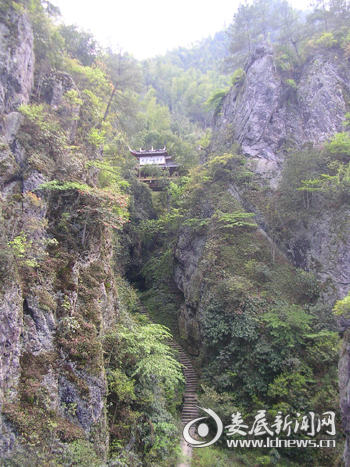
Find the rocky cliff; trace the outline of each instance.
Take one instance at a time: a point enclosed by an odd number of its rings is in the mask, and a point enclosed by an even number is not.
[[[221,113],[216,120],[215,129],[217,133],[230,126],[233,133],[233,137],[241,146],[244,154],[256,161],[256,172],[269,180],[272,187],[276,187],[279,179],[286,149],[294,144],[300,147],[310,142],[319,147],[324,141],[335,133],[344,130],[342,125],[347,109],[350,83],[348,77],[350,67],[340,51],[320,51],[311,55],[292,80],[287,73],[280,71],[274,57],[272,49],[263,45],[257,48],[245,65],[246,78],[243,83],[235,86],[231,89],[223,104]]]
[[[228,281],[229,260],[225,261],[224,256],[231,254],[232,279],[228,286],[231,293],[237,296],[236,313],[242,313],[245,308],[242,290],[249,290],[246,278],[252,278],[247,269],[255,265],[255,280],[259,274],[260,285],[255,285],[255,291],[260,289],[262,282],[279,280],[272,277],[267,264],[287,262],[297,268],[292,275],[303,271],[315,277],[319,286],[315,296],[309,295],[309,307],[318,294],[317,303],[329,317],[335,300],[343,298],[350,290],[350,261],[349,208],[345,205],[328,204],[323,196],[314,194],[312,207],[296,203],[287,213],[285,208],[295,200],[285,195],[289,181],[288,168],[293,156],[313,147],[315,159],[328,140],[336,133],[344,131],[345,114],[349,109],[350,82],[349,63],[340,49],[315,50],[293,75],[280,69],[271,47],[258,46],[245,65],[245,78],[231,89],[222,104],[220,114],[216,117],[212,147],[208,150],[210,164],[211,153],[231,152],[233,143],[239,143],[247,174],[240,177],[238,164],[229,166],[236,174],[226,181],[223,197],[231,198],[226,204],[203,192],[191,214],[203,218],[210,218],[218,208],[224,211],[231,202],[235,209],[243,209],[255,215],[256,230],[240,242],[235,238],[235,249],[220,253],[220,239],[204,227],[199,234],[188,228],[181,229],[175,255],[175,279],[185,298],[179,318],[180,331],[187,337],[188,349],[193,355],[200,355],[200,349],[204,346],[210,356],[208,309],[214,300],[218,309],[219,282]],[[340,391],[340,404],[345,434],[349,434],[349,347],[346,333],[339,365]],[[242,268],[237,249],[252,263]],[[344,463],[350,466],[350,455],[347,440]],[[216,315],[218,333],[225,333],[220,318]],[[226,360],[229,347],[225,347],[217,361]],[[261,260],[261,251],[271,254],[271,261]],[[242,332],[235,331],[236,339],[242,338]],[[290,277],[290,290],[294,286]],[[304,210],[306,215],[298,215]],[[238,351],[233,358],[237,359]]]
[[[242,147],[242,152],[248,159],[257,175],[268,182],[273,189],[278,187],[281,180],[286,154],[304,148],[310,144],[320,152],[325,142],[338,132],[344,131],[345,114],[349,109],[350,83],[349,76],[349,64],[341,50],[320,50],[313,53],[299,71],[292,83],[284,73],[279,72],[271,49],[259,46],[245,65],[246,78],[243,84],[232,88],[223,105],[222,114],[216,119],[216,130],[219,138],[227,127],[231,127],[233,137]],[[323,207],[316,215],[311,215],[306,225],[301,222],[289,226],[290,230],[288,242],[282,240],[279,246],[292,259],[296,266],[315,272],[321,282],[330,281],[333,285],[333,298],[342,298],[350,291],[350,280],[349,257],[350,252],[349,235],[349,211],[346,206],[336,210]],[[265,225],[268,234],[269,225]]]
[[[323,143],[337,132],[342,132],[350,93],[349,66],[338,51],[320,51],[309,58],[298,72],[298,82],[291,87],[285,74],[277,69],[272,49],[267,46],[259,46],[245,65],[246,78],[243,83],[232,87],[223,103],[220,115],[216,118],[213,149],[224,141],[228,151],[233,142],[239,142],[243,154],[261,183],[271,187],[273,193],[281,181],[285,155],[292,150],[297,150],[311,144],[320,149]],[[348,257],[350,250],[349,235],[338,236],[340,231],[347,232],[349,211],[345,208],[340,211],[329,210],[319,213],[317,217],[311,216],[306,227],[301,221],[289,226],[288,243],[285,239],[280,241],[278,247],[285,254],[290,257],[296,266],[316,272],[322,282],[331,281],[337,291],[332,298],[343,298],[350,289],[350,273]],[[187,274],[179,274],[178,284],[185,293],[190,279],[201,256],[205,242],[201,236],[196,243],[201,244],[201,248],[193,247],[183,248],[185,237],[180,238],[177,256]],[[259,214],[259,208],[240,195],[241,188],[233,185],[229,190],[232,196],[240,200],[247,209]],[[260,227],[267,235],[271,232],[267,219],[259,217]],[[188,249],[192,253],[187,255]]]
[[[0,430],[0,458],[5,462],[10,459],[18,465],[48,465],[48,456],[41,458],[47,446],[51,446],[51,458],[79,461],[81,454],[86,459],[106,459],[109,439],[106,415],[107,384],[104,370],[101,338],[107,328],[115,323],[119,312],[116,303],[117,294],[110,263],[112,248],[110,233],[99,220],[89,223],[83,213],[90,201],[88,194],[71,189],[48,193],[34,191],[42,183],[63,172],[75,174],[80,183],[86,181],[87,173],[84,168],[87,155],[76,156],[62,149],[64,145],[73,142],[79,105],[65,105],[62,99],[63,93],[76,88],[71,77],[64,73],[46,73],[46,95],[54,116],[55,110],[63,123],[60,129],[46,126],[43,120],[28,119],[19,112],[20,105],[28,104],[33,85],[34,59],[32,29],[27,17],[10,7],[0,14],[0,76],[1,150],[0,160],[1,212],[1,244],[0,343],[1,363],[0,386],[1,425]],[[78,443],[80,452],[72,454],[69,447],[72,442]]]

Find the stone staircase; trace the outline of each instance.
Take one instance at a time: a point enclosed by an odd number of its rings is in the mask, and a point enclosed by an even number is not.
[[[176,342],[172,340],[167,340],[167,344],[177,352],[179,362],[184,365],[183,369],[183,373],[185,377],[185,384],[184,403],[181,416],[181,421],[184,426],[193,419],[198,417],[197,400],[198,399],[197,392],[198,380],[192,364],[189,358],[184,351],[180,345]]]
[[[175,350],[176,358],[183,366],[182,370],[185,378],[185,384],[184,403],[181,415],[181,420],[183,427],[192,420],[198,417],[197,401],[198,397],[197,393],[198,379],[191,361],[180,345],[172,339],[167,339],[166,342],[171,348]],[[182,437],[181,442],[182,451],[185,458],[192,458],[192,447],[187,444]],[[140,308],[140,314],[147,316],[152,323],[157,324],[149,314],[147,309],[142,305]],[[185,462],[178,465],[178,467],[189,467],[190,463]],[[194,438],[194,428],[190,428],[190,435]]]

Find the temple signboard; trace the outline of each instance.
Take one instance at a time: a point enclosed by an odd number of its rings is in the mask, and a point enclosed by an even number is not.
[[[140,166],[149,165],[165,165],[166,161],[165,160],[165,156],[151,156],[147,155],[149,156],[140,156],[139,159],[139,164]]]

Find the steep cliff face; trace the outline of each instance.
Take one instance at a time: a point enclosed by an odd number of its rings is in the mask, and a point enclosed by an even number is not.
[[[334,301],[350,291],[349,213],[347,205],[335,206],[316,196],[310,211],[307,200],[304,216],[285,215],[275,201],[284,182],[289,153],[313,144],[318,149],[333,133],[341,131],[350,93],[349,66],[338,50],[318,50],[293,77],[280,71],[270,48],[258,47],[245,66],[246,79],[229,92],[216,123],[212,156],[202,173],[200,167],[193,177],[194,184],[187,188],[186,225],[180,225],[178,238],[174,232],[165,259],[175,258],[174,278],[181,293],[176,298],[183,301],[178,316],[179,331],[189,352],[197,358],[207,380],[221,392],[230,391],[248,405],[257,394],[269,397],[272,404],[298,413],[299,405],[321,411],[335,400],[333,383],[337,337],[330,332],[334,323],[328,318]],[[0,457],[18,465],[47,465],[51,459],[64,464],[98,465],[106,459],[109,441],[106,414],[107,385],[101,344],[107,328],[113,328],[118,317],[118,291],[111,265],[112,241],[97,191],[83,184],[95,185],[97,171],[88,164],[101,155],[94,145],[72,146],[80,136],[77,126],[81,102],[78,88],[69,72],[45,71],[35,89],[35,105],[18,107],[30,103],[34,69],[33,34],[27,17],[9,7],[1,10],[0,159],[1,214],[0,219],[0,364]],[[129,414],[129,402],[134,399],[132,375],[129,379],[119,370],[117,353],[120,337],[113,335],[116,383],[122,382],[126,387],[125,420],[117,424],[118,404],[111,400],[113,437],[118,441],[139,415]],[[120,239],[120,269],[129,265],[129,277],[138,282],[143,259],[140,239],[132,224]],[[341,406],[346,434],[349,430],[349,350],[347,331],[339,368]],[[137,221],[156,217],[148,195],[135,181],[134,202],[129,211]],[[133,376],[137,353],[125,356]],[[322,339],[326,339],[321,366],[316,356]],[[224,155],[238,141],[243,154]],[[150,447],[153,436],[152,418],[140,421],[150,425]],[[279,393],[283,384],[289,385],[287,396]],[[136,439],[133,435],[125,450],[131,449]],[[152,408],[159,421],[159,405]],[[145,431],[137,434],[144,444]],[[45,183],[59,179],[59,185]],[[166,278],[170,268],[164,266]]]
[[[19,15],[15,10],[8,9],[1,15],[0,38],[0,106],[1,113],[9,113],[17,109],[19,105],[28,103],[33,82],[34,68],[33,35],[32,29],[27,17],[23,15]]]
[[[270,186],[273,190],[277,188],[282,176],[285,154],[292,149],[297,150],[310,143],[319,148],[329,138],[344,128],[342,124],[347,108],[347,97],[350,92],[349,67],[337,51],[323,51],[309,59],[299,72],[299,79],[294,88],[287,84],[287,77],[277,70],[272,50],[265,45],[257,48],[245,67],[246,77],[243,83],[232,88],[223,103],[222,110],[215,123],[214,147],[225,142],[228,149],[236,140],[241,146],[242,152],[261,184]],[[296,266],[315,272],[322,283],[328,283],[331,290],[332,300],[343,297],[350,289],[350,271],[348,258],[350,250],[348,231],[349,210],[345,208],[338,210],[325,210],[316,216],[311,216],[306,226],[304,222],[297,222],[289,226],[288,238],[279,243],[279,248],[286,256],[290,257]],[[179,263],[176,274],[178,286],[185,292],[191,288],[190,284],[194,277],[194,264],[198,264],[203,248],[192,247],[184,232],[178,244],[177,256]],[[240,195],[242,189],[233,184],[228,190],[246,208],[255,212],[262,231],[271,232],[268,222],[261,214],[258,206]],[[193,242],[199,243],[201,238]]]
[[[259,46],[245,65],[246,77],[242,85],[237,85],[231,89],[223,104],[221,115],[216,119],[215,128],[219,138],[221,132],[229,127],[233,133],[233,137],[241,146],[244,154],[256,162],[256,173],[269,180],[272,187],[277,187],[284,158],[284,152],[288,146],[295,145],[300,148],[306,143],[311,142],[316,145],[320,145],[336,132],[344,131],[342,124],[347,108],[347,102],[350,91],[349,74],[349,66],[341,51],[320,51],[308,59],[298,74],[298,79],[290,81],[289,75],[278,70],[272,50],[265,46]]]
[[[242,151],[254,165],[255,173],[269,181],[272,188],[276,188],[281,178],[285,152],[299,149],[310,143],[320,148],[324,142],[336,133],[344,130],[343,124],[348,107],[348,97],[350,93],[349,64],[340,51],[321,51],[310,58],[299,72],[299,78],[294,88],[288,86],[286,78],[276,71],[272,51],[263,47],[257,49],[246,65],[245,70],[247,75],[242,87],[232,89],[224,102],[222,114],[215,123],[219,138],[221,131],[232,125],[234,137],[242,146]],[[348,231],[349,221],[349,211],[344,207],[338,211],[325,208],[315,216],[310,216],[307,225],[300,222],[295,225],[290,225],[289,239],[279,247],[290,256],[296,265],[315,272],[322,282],[331,281],[336,291],[332,298],[343,298],[350,289],[350,272],[348,259],[350,251]]]
[[[205,236],[191,236],[189,229],[185,230],[179,238],[176,250],[175,280],[179,288],[183,293],[186,301],[182,305],[178,321],[180,333],[186,340],[187,350],[193,355],[199,355],[201,336],[201,312],[198,300],[198,292],[203,293],[203,287],[201,284],[203,274],[199,267],[199,261],[203,254],[206,242]]]
[[[270,281],[275,284],[280,280],[276,277],[272,278],[270,266],[287,262],[296,267],[294,275],[303,270],[314,275],[317,279],[319,292],[313,297],[309,295],[310,303],[315,303],[315,296],[319,294],[318,304],[330,315],[335,300],[343,298],[350,290],[350,260],[349,210],[346,204],[327,203],[323,197],[315,195],[311,210],[308,204],[303,215],[299,217],[297,206],[292,214],[283,212],[279,198],[284,196],[281,188],[287,183],[285,179],[291,155],[313,146],[316,154],[335,133],[344,131],[343,123],[349,107],[350,83],[349,64],[340,50],[317,50],[293,76],[279,70],[272,50],[266,46],[259,46],[245,65],[245,80],[231,89],[224,101],[215,123],[212,152],[230,152],[233,143],[239,143],[247,171],[245,175],[239,175],[237,166],[231,166],[233,180],[228,180],[225,185],[226,193],[220,196],[230,196],[235,209],[242,209],[255,214],[257,230],[239,241],[237,236],[230,242],[235,244],[235,249],[226,249],[223,255],[231,255],[233,278],[227,287],[237,299],[236,313],[241,314],[245,308],[240,290],[250,288],[246,281],[253,279],[248,270],[254,263],[255,279],[259,276],[260,285],[254,289],[261,291],[261,284]],[[184,302],[179,319],[179,327],[187,338],[189,352],[197,356],[202,345],[210,349],[208,338],[211,332],[208,311],[214,301],[218,310],[219,282],[229,281],[227,274],[229,270],[219,246],[219,241],[210,229],[199,234],[182,228],[176,251],[175,280],[184,294]],[[339,367],[341,409],[345,433],[349,433],[349,348],[347,336],[341,356]],[[210,199],[212,211],[204,215],[203,209],[208,203],[207,194],[203,193],[196,212],[202,218],[209,218],[218,208],[227,213],[229,204],[215,200],[214,189]],[[222,328],[221,316],[217,315],[217,333],[229,334],[228,328]],[[238,259],[237,248],[246,257],[244,269]],[[345,457],[346,465],[350,465],[349,451],[346,447]],[[270,260],[260,258],[263,252],[272,254]],[[219,358],[231,362],[223,351]],[[237,330],[236,343],[243,336]],[[293,272],[289,278],[291,290]],[[210,273],[216,270],[216,279]],[[347,325],[343,323],[343,332]]]
[[[1,355],[0,402],[2,413],[0,421],[0,459],[11,459],[19,465],[47,465],[47,446],[51,446],[56,458],[69,460],[69,442],[80,443],[80,454],[86,459],[105,459],[109,440],[105,405],[107,393],[101,338],[107,328],[115,323],[118,316],[117,292],[111,267],[112,245],[109,229],[85,211],[91,200],[88,194],[69,187],[58,192],[32,192],[41,184],[62,173],[75,174],[78,180],[86,182],[87,173],[84,167],[86,156],[67,154],[63,147],[74,140],[79,104],[65,106],[61,96],[67,91],[77,89],[72,79],[66,72],[46,77],[47,98],[53,113],[59,108],[59,118],[64,122],[59,130],[53,130],[23,116],[18,110],[19,105],[28,103],[33,83],[34,58],[33,49],[33,32],[26,16],[9,8],[0,17],[0,51],[1,171],[1,239],[0,272],[1,278],[0,307],[0,351]]]
[[[33,51],[33,34],[27,17],[21,16],[10,10],[6,17],[2,17],[1,26],[1,66],[2,70],[1,77],[1,112],[3,121],[1,138],[2,144],[1,158],[2,168],[2,184],[5,188],[5,181],[15,177],[19,167],[9,144],[13,143],[20,124],[20,114],[15,112],[20,104],[28,103],[33,79],[34,60]],[[9,254],[3,253],[1,271],[2,277],[9,280],[3,287],[1,299],[2,303],[1,323],[2,361],[1,401],[4,401],[5,393],[10,400],[15,400],[20,372],[20,337],[22,330],[22,310],[21,289],[14,271],[13,267],[9,267],[11,259]],[[8,241],[4,227],[4,222],[2,222],[2,244],[6,245]],[[2,201],[5,201],[5,192],[2,196]]]

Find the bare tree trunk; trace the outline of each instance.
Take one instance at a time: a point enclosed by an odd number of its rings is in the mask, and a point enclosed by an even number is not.
[[[105,113],[101,122],[97,127],[97,129],[99,129],[104,121],[105,121],[108,115],[111,104],[116,91],[116,85],[113,89],[112,93],[109,100]]]

